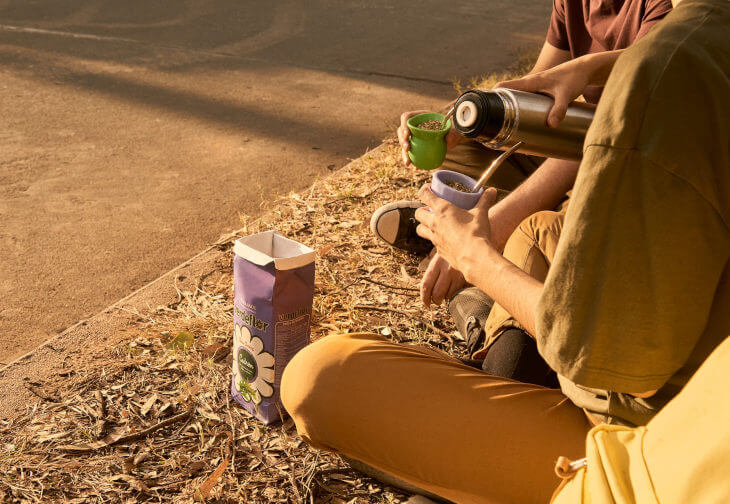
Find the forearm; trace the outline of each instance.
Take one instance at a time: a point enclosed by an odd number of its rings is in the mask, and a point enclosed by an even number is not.
[[[551,159],[546,160],[538,169],[513,192],[489,210],[489,219],[492,224],[492,242],[498,250],[502,250],[511,234],[524,219],[537,211],[553,209],[573,186],[577,173],[579,162]]]
[[[543,284],[515,266],[485,241],[476,240],[466,247],[462,271],[467,281],[484,292],[509,312],[522,326],[529,333],[534,336],[536,331],[535,319],[538,302],[543,288]]]
[[[533,67],[527,75],[543,71],[556,66],[571,59],[570,52],[556,48],[546,41],[543,46]]]
[[[587,85],[601,86],[605,84],[617,59],[622,54],[623,49],[617,50],[588,54],[576,59],[576,64],[580,63],[580,67],[588,79]]]

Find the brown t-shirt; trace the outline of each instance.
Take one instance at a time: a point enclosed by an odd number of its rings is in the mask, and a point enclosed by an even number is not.
[[[553,0],[553,8],[547,40],[552,46],[562,50],[570,51],[571,59],[587,54],[628,48],[636,40],[645,35],[657,21],[661,20],[672,8],[671,0]],[[597,103],[602,87],[589,87],[583,95],[589,103]]]

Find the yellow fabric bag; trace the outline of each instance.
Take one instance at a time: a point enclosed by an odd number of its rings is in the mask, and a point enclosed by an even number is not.
[[[595,504],[662,503],[730,503],[730,338],[726,338],[708,358],[680,393],[644,427],[632,428],[604,425],[597,426],[587,433],[587,465],[561,486],[553,497],[552,504],[585,503]]]

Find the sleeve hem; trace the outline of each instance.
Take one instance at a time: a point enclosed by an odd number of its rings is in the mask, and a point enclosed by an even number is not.
[[[571,50],[568,41],[564,39],[550,31],[547,35],[546,40],[550,45],[559,50],[567,51]]]
[[[612,391],[622,393],[641,393],[662,388],[674,373],[636,376],[606,369],[580,367],[579,369],[564,365],[555,366],[553,362],[551,367],[564,377],[576,384],[586,387]]]

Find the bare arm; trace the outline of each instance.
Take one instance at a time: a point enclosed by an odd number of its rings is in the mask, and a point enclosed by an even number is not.
[[[571,59],[569,51],[559,49],[553,46],[548,42],[546,41],[541,49],[540,53],[532,69],[528,74],[529,75],[543,71],[568,61]]]
[[[554,208],[572,187],[577,174],[579,163],[551,158],[546,160],[542,165],[513,192],[489,210],[489,221],[491,225],[492,237],[492,243],[497,250],[503,249],[509,237],[523,219],[538,211]]]
[[[532,72],[526,76],[518,79],[498,83],[496,87],[503,87],[525,91],[545,94],[554,98],[554,104],[547,118],[548,126],[555,127],[562,121],[569,104],[581,95],[586,87],[592,85],[602,85],[606,83],[615,62],[624,50],[616,50],[585,55],[542,71]]]
[[[555,103],[548,120],[551,126],[557,126],[564,116],[569,103],[579,96],[588,85],[600,85],[605,83],[615,62],[621,54],[621,50],[587,55],[558,65],[545,70],[540,69],[547,65],[558,62],[565,52],[557,49],[546,42],[533,71],[523,78],[498,84],[498,87],[505,87],[549,94],[554,97]],[[548,158],[519,188],[498,204],[490,209],[489,219],[492,224],[492,243],[500,251],[512,232],[524,218],[539,210],[553,208],[574,184],[579,163]]]
[[[462,272],[467,281],[480,289],[501,305],[533,335],[535,331],[535,315],[543,284],[528,275],[502,256],[491,243],[491,232],[489,224],[488,212],[496,197],[496,189],[489,188],[472,211],[463,210],[434,195],[428,187],[423,187],[419,194],[420,199],[431,209],[421,208],[416,211],[416,217],[421,223],[417,230],[420,235],[432,241],[437,248],[439,254],[449,263]]]
[[[506,259],[487,242],[475,240],[466,247],[462,269],[466,281],[477,287],[497,302],[520,323],[525,330],[534,337],[536,333],[536,313],[538,304],[543,288],[543,283],[530,276]],[[474,258],[480,258],[477,262]]]
[[[543,283],[533,278],[506,259],[496,250],[491,242],[491,232],[489,222],[489,211],[496,198],[496,190],[492,188],[486,191],[477,205],[470,211],[463,210],[434,195],[428,186],[424,186],[419,193],[420,200],[430,208],[419,208],[416,212],[416,219],[421,223],[417,230],[421,236],[432,241],[443,259],[463,273],[467,281],[479,288],[501,305],[532,335],[536,334],[536,318],[538,303],[544,287]],[[657,391],[638,391],[633,394],[638,397],[649,397]]]

